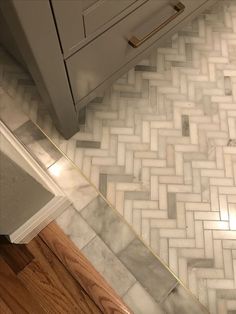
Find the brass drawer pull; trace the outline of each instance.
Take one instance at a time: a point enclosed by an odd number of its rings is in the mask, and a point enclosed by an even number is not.
[[[185,8],[185,5],[180,2],[173,6],[173,7],[176,12],[172,15],[166,20],[161,24],[154,29],[148,34],[146,35],[142,38],[137,38],[136,36],[132,36],[132,38],[127,42],[134,48],[136,48],[143,44],[144,42],[150,38],[159,31],[173,20],[183,12]]]

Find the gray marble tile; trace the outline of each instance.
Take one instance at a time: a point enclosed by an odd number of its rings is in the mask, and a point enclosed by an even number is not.
[[[84,107],[83,108],[79,110],[79,125],[85,125],[86,119],[86,106]]]
[[[122,91],[121,93],[120,91],[120,95],[121,97],[134,98],[138,98],[138,99],[142,98],[142,93],[140,92],[126,92]]]
[[[135,234],[132,230],[112,208],[99,196],[95,199],[87,206],[80,212],[82,216],[101,238],[109,247],[114,253],[118,253],[123,249],[135,238]]]
[[[187,68],[191,66],[192,64],[192,62],[190,61],[185,62],[177,61],[172,61],[171,63],[172,67],[185,67]]]
[[[91,241],[96,235],[92,228],[87,223],[74,208],[75,207],[71,206],[63,212],[56,220],[57,223],[61,228],[70,238],[76,245],[79,249],[81,249]]]
[[[167,212],[168,210],[168,218],[171,219],[176,219],[176,194],[174,193],[167,193],[167,197],[168,207]]]
[[[170,272],[152,253],[139,239],[135,239],[122,251],[117,255],[120,259],[132,273],[141,284],[155,300],[155,301],[159,302],[164,299],[177,283],[177,281],[173,275]]]
[[[131,191],[127,192],[124,192],[124,197],[125,199],[134,200],[148,200],[150,196],[150,193],[149,192],[135,191]]]
[[[31,120],[29,120],[15,130],[14,133],[25,145],[28,145],[45,138],[45,135],[41,132],[39,128],[37,128]]]
[[[221,298],[223,299],[232,300],[236,300],[236,289],[217,289],[216,292],[218,298],[221,299]]]
[[[236,146],[236,139],[229,139],[228,144],[227,142],[227,146]]]
[[[150,86],[149,88],[151,89],[149,90],[150,96],[150,104],[152,107],[155,113],[157,111],[157,107],[156,109],[157,103],[157,87],[155,86]]]
[[[107,177],[107,181],[110,182],[133,182],[134,177],[131,175],[121,175],[123,174],[117,175],[112,175],[108,174]]]
[[[205,314],[209,314],[209,313],[206,308],[203,307],[200,302],[179,284],[178,286],[174,288],[165,300],[161,305],[163,310],[164,310],[164,313],[173,314]]]
[[[10,96],[3,91],[0,90],[0,117],[1,119],[11,131],[13,131],[28,121],[29,121],[29,119],[16,105],[13,101]]]
[[[130,288],[123,298],[125,302],[135,314],[165,314],[163,310],[161,309],[160,305],[155,302],[155,301],[141,285],[137,282]]]
[[[203,268],[209,268],[214,267],[214,259],[206,259],[194,258],[196,259],[192,259],[188,260],[187,265],[188,263],[188,267]]]
[[[156,66],[140,65],[136,65],[135,67],[135,71],[141,71],[152,72],[156,72],[157,68]]]
[[[85,141],[77,140],[76,143],[76,147],[83,148],[100,148],[101,144],[100,142],[96,141]]]
[[[225,76],[224,79],[224,85],[225,91],[225,95],[229,96],[232,95],[232,91],[231,78],[229,76]]]
[[[99,190],[103,196],[104,195],[106,198],[107,190],[107,174],[105,174],[101,173],[99,176]]]
[[[82,249],[82,252],[88,259],[96,269],[107,281],[116,292],[122,297],[127,291],[136,281],[136,280],[126,267],[122,264],[119,260],[97,235],[89,244]]]
[[[32,154],[38,160],[39,160],[42,165],[46,167],[46,168],[50,166],[62,157],[62,155],[58,149],[53,145],[35,124],[31,121],[27,121],[22,125],[15,130],[14,134],[26,147],[30,148],[30,150]]]
[[[192,49],[191,44],[186,43],[185,45],[186,53],[186,59],[187,61],[191,61],[192,59]]]
[[[188,137],[190,135],[189,124],[189,116],[187,115],[182,115],[182,134],[183,136]]]

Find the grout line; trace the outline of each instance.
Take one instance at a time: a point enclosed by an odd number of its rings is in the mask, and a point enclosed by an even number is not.
[[[87,248],[89,244],[97,237],[99,237],[100,238],[98,234],[94,233],[96,234],[90,239],[88,243],[81,248],[79,248],[81,251],[82,252],[84,248],[85,250],[86,246]],[[80,218],[85,219],[83,217]]]
[[[135,281],[134,284],[131,285],[127,290],[124,294],[123,292],[122,298],[126,296],[125,295],[135,286],[135,284],[140,283],[139,284],[141,283],[136,279],[136,283]],[[144,288],[142,285],[141,286]]]

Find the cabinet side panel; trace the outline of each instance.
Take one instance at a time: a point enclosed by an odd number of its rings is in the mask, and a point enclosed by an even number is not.
[[[74,134],[78,129],[77,115],[67,76],[63,58],[49,1],[8,0],[10,1],[0,1],[0,9],[5,18],[19,50],[24,59],[28,69],[36,83],[40,93],[44,101],[48,106],[52,114],[55,124],[64,137],[68,138]]]

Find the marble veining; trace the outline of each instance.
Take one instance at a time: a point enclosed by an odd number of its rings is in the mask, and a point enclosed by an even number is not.
[[[171,291],[179,283],[172,274],[146,246],[139,239],[132,229],[123,219],[117,211],[110,207],[91,184],[86,180],[77,167],[60,153],[55,153],[56,148],[46,137],[33,123],[21,118],[25,115],[20,114],[20,120],[22,124],[13,125],[9,122],[10,116],[4,115],[4,121],[19,138],[33,156],[37,156],[37,151],[35,144],[39,145],[41,153],[39,162],[44,163],[45,170],[55,181],[71,201],[72,205],[63,212],[56,220],[58,224],[89,260],[92,264],[104,277],[107,281],[132,309],[135,314],[143,313],[147,314],[160,313],[173,313],[173,308],[172,303],[177,301],[173,296],[166,306],[163,301],[167,302]],[[15,112],[13,107],[17,107],[17,103],[8,107],[6,101],[5,106],[5,113],[10,109],[14,117],[17,121],[17,109]],[[43,157],[43,151],[51,156],[56,156],[54,163],[48,163],[48,159]],[[199,314],[203,310],[199,304]],[[163,311],[163,303],[167,309]],[[53,153],[50,154],[50,147]]]
[[[142,238],[161,258],[211,313],[224,314],[231,313],[236,310],[235,298],[236,244],[235,222],[236,186],[236,153],[235,148],[236,132],[235,111],[236,95],[235,0],[221,1],[173,36],[165,46],[153,50],[150,55],[122,77],[105,93],[104,97],[97,97],[80,114],[81,131],[68,141],[60,137],[49,118],[41,115],[42,102],[35,96],[35,87],[27,83],[27,75],[0,51],[2,88],[0,95],[1,117],[11,125],[12,129],[16,129],[30,119],[21,114],[20,107],[25,110],[32,121],[37,121],[46,133],[79,167],[84,175],[92,182]],[[178,292],[177,287],[161,303],[162,310],[167,313],[184,312],[180,306],[181,302],[187,310],[200,305],[184,294],[185,290]],[[82,235],[75,236],[78,245],[87,245],[97,237],[100,241],[108,235],[98,228],[100,235],[96,235],[96,228],[91,225],[81,216],[78,220],[82,231]],[[132,300],[144,290],[148,295],[150,314],[156,307],[150,304],[156,300],[146,289],[147,282],[135,274],[138,283],[130,286],[124,296],[138,313],[137,307]],[[72,184],[77,185],[73,178],[71,186],[65,181],[65,188],[69,195],[75,195],[73,203],[75,213],[80,215],[89,203],[97,197],[99,193],[94,193],[91,200],[86,196],[82,202],[84,193],[73,192]],[[134,269],[128,250],[133,240],[118,253],[117,258],[122,262],[120,254],[126,250],[126,269],[130,274]],[[76,234],[76,228],[67,228],[68,235]],[[103,244],[115,256],[108,241]],[[140,302],[138,308],[142,309],[146,301]],[[200,307],[195,312],[204,313],[204,309]],[[58,184],[63,185],[63,180],[58,179]],[[10,101],[5,91],[12,97]],[[20,105],[13,110],[15,103]],[[140,284],[142,289],[134,288]]]
[[[203,307],[200,309],[198,300],[197,299],[193,299],[184,289],[181,285],[179,285],[173,289],[166,299],[162,304],[162,308],[164,311],[164,313],[177,314],[175,313],[187,314],[191,313],[192,314],[198,314],[200,310],[202,312],[201,313],[207,314],[209,312]]]
[[[64,192],[74,205],[78,211],[88,204],[91,200],[91,199],[95,198],[98,194],[96,191],[81,174],[79,174],[75,166],[65,157],[61,157],[61,158],[53,164],[48,168],[48,172],[53,178],[56,182],[63,190]]]
[[[163,265],[160,261],[155,258],[155,257],[139,239],[134,239],[125,249],[118,254],[120,259],[132,273],[134,273],[139,281],[143,283],[143,285],[149,293],[158,303],[165,299],[169,292],[176,286],[177,282],[175,278]]]
[[[83,218],[79,214],[73,206],[71,206],[63,212],[56,220],[57,223],[76,245],[79,249],[81,249],[91,241],[96,235],[94,231]]]
[[[136,281],[135,277],[127,269],[124,264],[120,262],[113,253],[99,237],[95,237],[91,242],[82,249],[82,253],[86,256],[95,268],[100,272],[101,272],[104,277],[108,282],[115,290],[119,295],[123,296],[126,292]]]
[[[119,214],[114,211],[114,210],[99,196],[95,199],[80,212],[82,216],[101,238],[109,247],[113,252],[117,254],[129,244],[136,236],[129,226],[123,221]]]
[[[59,144],[62,150],[75,161],[82,171],[153,250],[171,269],[212,314],[225,314],[236,309],[236,303],[231,301],[236,285],[236,234],[235,229],[236,179],[236,153],[235,149],[236,133],[235,107],[236,101],[236,71],[235,16],[236,8],[234,0],[220,1],[177,33],[163,46],[153,50],[150,55],[123,76],[101,97],[94,99],[81,113],[81,131],[67,142],[61,139]],[[76,141],[91,141],[91,147],[79,147]],[[100,147],[92,147],[92,141],[101,143]],[[49,131],[49,136],[54,139],[55,133]],[[49,122],[48,129],[53,126]]]

